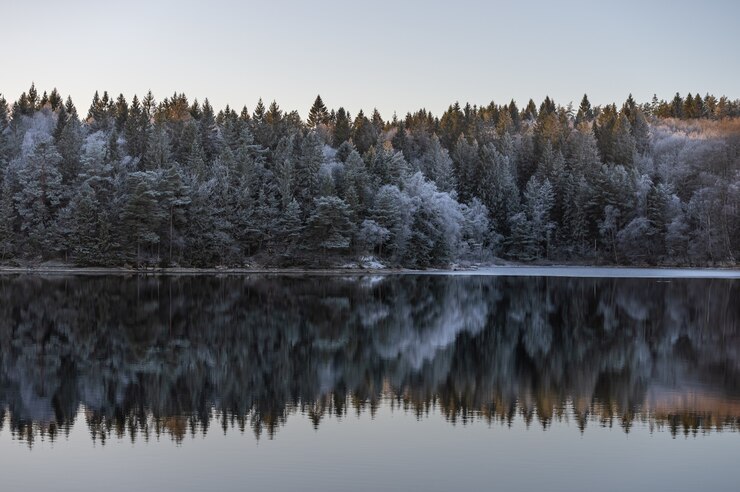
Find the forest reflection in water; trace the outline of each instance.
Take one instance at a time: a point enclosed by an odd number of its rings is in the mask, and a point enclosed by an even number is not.
[[[383,404],[426,419],[439,412],[453,424],[480,420],[508,425],[516,418],[542,430],[565,419],[586,433],[589,425],[607,425],[625,430],[665,428],[675,435],[739,430],[740,421],[740,281],[712,279],[598,279],[389,275],[385,276],[252,276],[113,277],[0,276],[0,428],[8,426],[14,438],[28,441],[67,434],[76,420],[84,419],[92,438],[100,442],[115,438],[145,439],[166,434],[178,442],[216,427],[225,432],[240,428],[273,438],[292,413],[306,414],[319,430],[323,418],[375,412]]]

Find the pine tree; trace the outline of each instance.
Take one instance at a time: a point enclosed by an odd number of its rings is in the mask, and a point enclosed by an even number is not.
[[[202,106],[202,113],[199,122],[199,128],[200,132],[199,139],[207,162],[212,160],[218,155],[220,148],[220,137],[218,128],[216,123],[213,109],[208,100],[209,99],[205,99]]]
[[[296,194],[299,202],[304,207],[309,206],[311,198],[317,195],[319,188],[319,171],[321,166],[324,161],[323,144],[316,132],[309,132],[301,143],[300,150],[300,157],[298,160],[295,171]]]
[[[26,159],[25,166],[19,169],[18,174],[19,191],[15,195],[15,204],[21,220],[20,225],[20,231],[28,237],[27,252],[49,257],[53,251],[56,240],[56,232],[54,228],[54,220],[62,199],[62,176],[58,168],[63,159],[52,142],[42,141],[36,144]]]
[[[403,177],[407,175],[410,169],[401,152],[395,152],[391,146],[385,145],[378,145],[370,150],[365,156],[371,160],[369,167],[374,179],[379,185],[400,183]]]
[[[431,145],[426,154],[422,156],[421,165],[421,169],[425,176],[436,183],[437,187],[443,191],[452,191],[455,187],[455,178],[453,170],[453,163],[447,150],[442,147],[440,139],[435,134],[432,138]]]
[[[72,218],[71,236],[72,254],[77,263],[83,265],[105,265],[110,261],[111,251],[113,247],[110,228],[111,222],[103,206],[97,198],[94,190],[86,180],[81,186],[78,193],[69,207],[69,212]]]
[[[329,122],[329,114],[326,107],[323,102],[320,95],[317,96],[310,110],[308,115],[307,124],[309,128],[315,128],[319,125],[327,125]]]
[[[614,162],[626,166],[631,166],[634,161],[634,156],[636,149],[635,139],[632,134],[632,128],[625,114],[621,114],[618,118],[613,130],[613,152]]]
[[[336,114],[333,135],[333,143],[334,147],[338,147],[343,143],[350,139],[351,133],[350,120],[344,108],[340,107]]]
[[[295,135],[290,135],[280,139],[273,154],[273,173],[277,190],[280,197],[281,207],[283,211],[287,209],[288,205],[293,201],[295,192],[300,193],[302,197],[311,195],[315,187],[310,190],[304,190],[297,182],[297,177],[296,160],[294,156],[294,149]]]
[[[82,127],[75,107],[70,97],[68,98],[64,107],[64,111],[60,111],[55,132],[55,142],[62,159],[59,167],[65,184],[69,184],[74,183],[80,170],[79,166],[82,143]]]
[[[444,146],[448,148],[452,147],[462,135],[465,129],[464,116],[458,102],[450,106],[440,119],[440,138]]]
[[[496,230],[501,231],[505,236],[509,226],[509,218],[518,212],[519,206],[519,193],[516,181],[516,173],[509,158],[500,154],[493,144],[482,147],[480,163],[481,168],[477,173],[480,177],[473,195],[479,197],[488,210],[494,222]]]
[[[577,125],[584,122],[591,122],[594,117],[593,111],[589,100],[586,94],[584,94],[577,113],[575,121]]]
[[[158,196],[151,183],[152,176],[148,173],[134,173],[129,176],[128,186],[130,191],[121,214],[122,237],[130,241],[125,245],[127,258],[134,261],[137,266],[147,259],[147,254],[152,247],[160,242],[160,237],[157,232],[164,217],[158,201]]]
[[[684,118],[684,107],[683,100],[678,92],[677,92],[674,97],[671,103],[671,112],[670,116],[676,118]]]
[[[302,221],[302,211],[299,203],[293,198],[278,219],[277,234],[279,242],[284,248],[284,254],[292,254],[299,243],[304,228]]]
[[[329,251],[340,251],[349,249],[354,227],[350,219],[350,210],[348,205],[338,197],[327,196],[314,199],[314,208],[308,220],[307,227],[307,239],[311,245],[325,254]]]
[[[174,165],[170,165],[159,181],[157,191],[161,209],[167,213],[166,225],[166,231],[159,233],[160,237],[165,238],[167,243],[167,264],[172,265],[174,260],[173,251],[174,245],[181,251],[185,242],[182,233],[187,217],[187,207],[191,203],[190,192],[179,169]]]
[[[208,173],[208,164],[206,161],[206,155],[200,143],[200,138],[196,137],[193,141],[188,156],[185,161],[185,169],[201,180],[205,180]]]
[[[259,124],[263,123],[266,111],[264,104],[260,97],[254,111],[252,120],[254,124]]]
[[[367,117],[363,113],[362,109],[357,115],[353,123],[351,133],[352,137],[352,141],[360,153],[363,154],[376,143],[377,139],[375,128]]]
[[[146,151],[141,162],[142,168],[146,170],[165,169],[171,165],[172,161],[171,145],[169,136],[164,124],[158,123],[150,127],[147,142]]]
[[[130,107],[124,130],[128,155],[138,158],[142,158],[146,152],[146,148],[150,123],[149,118],[145,110],[139,102],[138,97],[134,94]]]
[[[0,190],[0,261],[4,262],[14,257],[17,242],[16,227],[17,217],[14,204],[12,182],[8,172],[5,172],[3,178]]]
[[[377,108],[374,108],[371,118],[371,122],[373,126],[376,137],[380,135],[385,128],[385,123],[380,113]],[[400,150],[402,149],[397,149]]]
[[[128,104],[123,94],[120,94],[116,100],[114,113],[115,115],[115,127],[117,132],[121,133],[124,131],[128,117]]]
[[[49,104],[52,111],[58,111],[64,105],[64,101],[59,93],[56,88],[53,88],[49,96]]]
[[[551,213],[555,204],[555,194],[552,186],[548,179],[541,181],[533,176],[528,183],[524,193],[524,210],[530,223],[530,229],[532,236],[533,251],[538,258],[548,256],[550,242],[555,228],[555,224],[551,219]]]
[[[5,171],[7,165],[10,159],[11,150],[10,145],[10,140],[8,134],[10,125],[10,121],[8,111],[8,105],[6,100],[0,93],[0,179]]]
[[[39,100],[37,91],[35,87],[35,83],[31,82],[33,83],[29,89],[27,99],[28,97],[28,106],[30,111],[29,115],[32,115],[35,110],[40,109],[38,104]]]
[[[464,136],[460,136],[451,155],[455,168],[458,184],[458,190],[463,201],[468,201],[475,195],[479,182],[479,174],[481,167],[479,153],[479,149],[477,141],[469,142]]]

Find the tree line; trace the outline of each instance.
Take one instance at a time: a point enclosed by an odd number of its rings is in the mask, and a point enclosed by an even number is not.
[[[630,95],[622,105],[592,106],[585,95],[578,107],[557,105],[549,96],[538,106],[531,99],[522,110],[514,103],[479,106],[453,104],[439,118],[424,109],[386,121],[379,112],[350,114],[346,109],[329,110],[318,95],[304,121],[296,111],[284,112],[274,100],[268,107],[260,99],[252,111],[228,107],[216,112],[207,99],[201,103],[178,93],[157,102],[150,91],[143,99],[96,93],[85,117],[81,117],[70,97],[65,99],[55,90],[40,95],[33,85],[11,104],[0,95],[0,261],[7,264],[26,264],[52,260],[99,266],[160,266],[333,265],[378,260],[387,265],[421,268],[463,262],[485,262],[497,257],[526,262],[540,260],[624,264],[735,264],[740,251],[740,101],[692,94],[639,104]]]

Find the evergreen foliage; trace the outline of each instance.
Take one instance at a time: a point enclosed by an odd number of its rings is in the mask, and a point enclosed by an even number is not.
[[[329,111],[318,96],[304,124],[296,112],[284,112],[274,100],[267,108],[260,99],[251,113],[227,107],[217,113],[207,100],[189,102],[184,93],[156,102],[153,95],[111,98],[106,91],[96,93],[83,122],[73,102],[54,90],[40,94],[34,85],[12,103],[0,96],[0,261],[17,265],[57,259],[83,265],[120,266],[200,266],[260,264],[336,264],[369,253],[388,265],[427,267],[488,260],[497,255],[523,261],[549,260],[641,264],[734,264],[740,255],[740,137],[740,102],[698,93],[640,104],[630,95],[622,105],[593,106],[585,94],[577,109],[559,106],[549,96],[538,106],[532,99],[520,110],[516,104],[478,106],[454,104],[439,118],[424,110],[385,122],[379,112],[350,114],[343,108]]]

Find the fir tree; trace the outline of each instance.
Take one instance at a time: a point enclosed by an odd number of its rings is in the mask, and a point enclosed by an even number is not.
[[[320,95],[318,95],[315,100],[310,110],[308,115],[307,124],[309,128],[314,128],[320,125],[327,125],[329,122],[329,114],[326,107],[323,102]]]
[[[336,114],[332,141],[334,146],[338,147],[343,143],[350,139],[351,133],[350,121],[345,109],[340,107]]]
[[[589,100],[585,93],[579,106],[575,121],[577,125],[583,122],[591,122],[594,116],[592,108]]]
[[[42,141],[35,145],[26,159],[25,166],[19,169],[18,174],[19,191],[15,195],[15,203],[20,219],[20,230],[28,237],[27,252],[49,257],[53,251],[56,240],[56,233],[54,220],[63,196],[62,176],[58,168],[63,159],[52,142]]]

